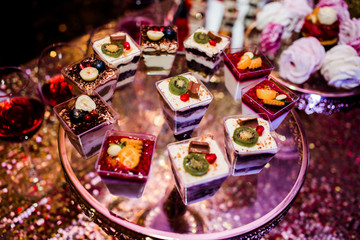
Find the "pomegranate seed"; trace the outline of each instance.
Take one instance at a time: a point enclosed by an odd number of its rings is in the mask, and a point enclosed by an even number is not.
[[[181,95],[180,98],[183,102],[185,102],[189,100],[190,96],[188,93],[185,93]]]
[[[91,116],[96,118],[98,116],[98,112],[95,110],[93,110],[90,112]]]
[[[161,27],[160,30],[161,31],[163,32],[165,29],[164,27]]]
[[[89,121],[92,117],[91,114],[88,114],[84,116],[85,121]]]
[[[81,62],[79,65],[80,69],[84,69],[85,67]]]
[[[210,39],[209,43],[211,44],[209,45],[216,46],[216,41],[212,39]]]
[[[259,125],[255,128],[257,129],[255,129],[259,136],[262,136],[263,130],[264,132],[264,127],[261,125]]]
[[[212,164],[216,161],[217,157],[215,153],[208,153],[210,154],[206,154],[205,159],[210,163],[208,164]]]
[[[159,30],[156,26],[155,28],[154,26],[153,31],[159,31]]]
[[[123,47],[127,50],[131,49],[130,48],[130,46],[129,42],[124,42]]]

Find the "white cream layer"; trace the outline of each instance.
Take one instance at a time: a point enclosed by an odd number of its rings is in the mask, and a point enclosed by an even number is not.
[[[212,136],[207,136],[195,140],[200,141],[205,141],[209,143],[210,147],[210,153],[215,153],[217,157],[215,163],[211,164],[208,171],[205,175],[201,176],[194,176],[185,171],[183,164],[183,160],[185,156],[189,154],[188,150],[189,144],[191,139],[182,143],[168,145],[168,151],[178,174],[180,178],[181,183],[184,187],[188,187],[206,182],[212,181],[212,180],[224,177],[229,175],[230,169],[229,165],[225,159],[223,154],[215,140],[213,140]]]
[[[210,45],[210,43],[202,44],[198,43],[194,41],[193,37],[196,32],[203,32],[207,34],[209,31],[203,28],[200,28],[197,30],[186,39],[183,43],[185,48],[191,48],[196,49],[200,51],[205,53],[210,57],[221,52],[221,51],[227,47],[230,42],[229,38],[228,37],[220,36],[222,39],[222,41],[221,41],[214,46]]]
[[[144,62],[147,67],[160,67],[166,69],[171,69],[175,58],[175,54],[166,54],[162,55],[143,55],[144,58]]]
[[[261,151],[262,152],[264,151],[269,152],[268,150],[272,150],[270,152],[277,152],[278,148],[277,144],[275,140],[270,133],[270,127],[269,122],[261,118],[256,118],[258,119],[258,123],[264,127],[264,130],[261,137],[260,135],[257,144],[251,147],[247,147],[241,146],[237,144],[233,141],[233,137],[234,131],[240,125],[236,122],[239,118],[230,118],[225,121],[226,128],[229,135],[232,141],[232,143],[234,147],[234,149],[241,153],[249,153]],[[248,119],[246,118],[240,118],[242,120]]]
[[[187,101],[185,102],[180,99],[180,96],[174,95],[169,91],[169,83],[171,78],[167,78],[169,79],[161,80],[157,85],[158,90],[162,93],[165,98],[172,107],[175,110],[179,110],[187,107],[191,107],[193,105],[200,104],[198,103],[208,104],[212,101],[212,96],[210,92],[201,85],[200,87],[199,94],[199,98],[191,98]],[[181,74],[181,76],[183,76],[196,83],[200,83],[199,82],[193,75],[189,74]]]
[[[130,50],[125,50],[124,48],[124,51],[122,55],[116,58],[109,56],[105,54],[101,51],[101,46],[105,43],[110,43],[110,36],[108,36],[104,38],[94,42],[93,46],[92,46],[94,50],[100,57],[103,61],[107,63],[107,65],[113,68],[118,68],[116,67],[120,64],[126,64],[132,61],[132,60],[136,55],[140,55],[141,51],[138,46],[134,43],[133,39],[126,33],[126,40],[130,45]]]

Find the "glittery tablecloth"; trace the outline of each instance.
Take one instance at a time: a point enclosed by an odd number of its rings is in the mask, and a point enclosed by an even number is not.
[[[360,239],[360,187],[360,123],[360,108],[355,107],[346,111],[334,112],[328,115],[314,113],[309,114],[297,109],[301,119],[308,139],[310,151],[310,161],[306,180],[300,193],[289,212],[276,228],[266,235],[263,239]],[[0,142],[0,239],[112,239],[87,217],[82,212],[68,188],[63,175],[57,151],[57,121],[53,114],[48,110],[45,116],[45,123],[42,128],[30,141],[31,152],[35,161],[43,162],[41,167],[49,169],[48,174],[55,175],[54,186],[49,193],[37,199],[27,198],[16,192],[22,182],[16,182],[15,174],[26,166],[26,159],[20,144],[11,144],[4,142]],[[36,70],[35,61],[27,66],[32,76]]]

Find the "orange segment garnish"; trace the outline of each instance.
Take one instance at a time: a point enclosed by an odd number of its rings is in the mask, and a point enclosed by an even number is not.
[[[249,69],[256,69],[261,67],[262,65],[262,61],[261,57],[257,57],[257,58],[252,59],[250,65],[249,64]]]
[[[278,93],[274,90],[270,89],[256,89],[256,96],[260,99],[266,99],[271,100],[275,98],[277,94]]]
[[[249,66],[251,62],[251,60],[249,56],[247,55],[243,55],[240,59],[238,63],[237,64],[237,68],[241,70],[244,70],[249,67]]]
[[[140,160],[141,150],[135,148],[131,146],[127,146],[123,148],[122,148],[118,154],[118,156],[120,163],[124,166],[129,169],[133,169],[134,168],[139,164]]]
[[[283,106],[286,104],[282,101],[268,99],[264,99],[263,102],[265,104],[275,106]]]

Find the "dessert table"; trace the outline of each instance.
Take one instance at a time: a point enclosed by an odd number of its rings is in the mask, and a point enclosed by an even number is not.
[[[112,235],[120,239],[171,239],[175,238],[222,239],[260,239],[263,235],[265,239],[327,238],[340,239],[344,238],[359,239],[359,203],[356,197],[360,195],[358,186],[360,166],[359,138],[354,137],[360,134],[359,120],[360,112],[358,94],[327,96],[290,87],[295,92],[309,99],[322,100],[319,108],[314,108],[314,100],[307,101],[292,110],[277,130],[281,137],[282,149],[258,175],[231,176],[213,198],[187,207],[181,203],[175,189],[165,149],[167,144],[175,140],[163,119],[156,94],[155,83],[161,76],[146,76],[142,60],[134,82],[116,91],[112,104],[121,115],[117,123],[116,129],[150,132],[158,135],[158,140],[151,175],[143,196],[139,199],[112,196],[94,171],[95,157],[85,160],[80,157],[69,142],[65,133],[51,109],[47,107],[42,128],[28,141],[35,166],[40,178],[48,180],[47,192],[34,188],[41,195],[34,197],[21,195],[21,189],[29,179],[25,176],[29,166],[21,144],[0,141],[0,239],[112,239]],[[223,137],[222,117],[241,112],[241,104],[232,100],[223,83],[223,73],[221,70],[207,86],[213,93],[214,101],[194,135],[212,133],[221,145]],[[179,53],[171,74],[187,71],[183,55]],[[36,82],[37,58],[22,66]],[[73,41],[87,50],[89,38],[88,34]],[[323,101],[331,101],[331,105],[322,105]],[[179,214],[179,209],[185,209],[184,214]]]

